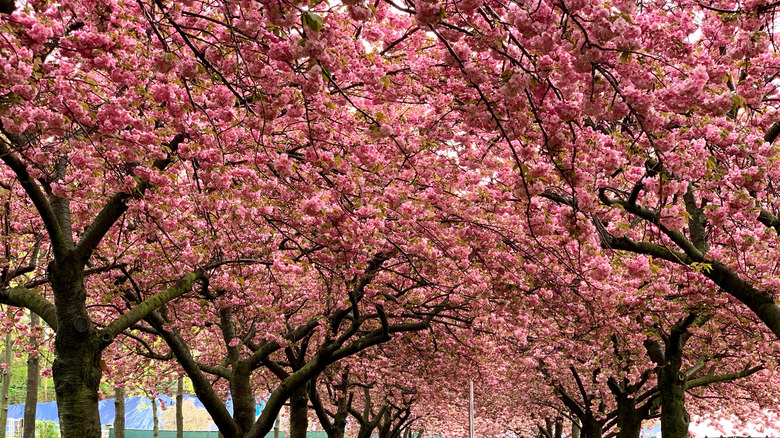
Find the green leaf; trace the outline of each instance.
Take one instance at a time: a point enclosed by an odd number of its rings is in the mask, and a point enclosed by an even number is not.
[[[308,11],[302,14],[302,22],[303,26],[308,27],[315,32],[319,32],[323,27],[324,23],[321,17],[316,14]]]
[[[331,72],[324,66],[320,64],[321,70],[321,74],[324,82],[330,82],[332,78]]]
[[[505,83],[513,76],[514,72],[511,70],[505,70],[500,74],[500,78],[503,83]]]

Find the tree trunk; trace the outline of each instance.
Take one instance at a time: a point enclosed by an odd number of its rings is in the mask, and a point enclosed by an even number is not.
[[[357,438],[369,438],[372,436],[374,429],[367,424],[361,424],[357,436]]]
[[[125,401],[124,388],[120,387],[115,387],[115,400],[114,402],[115,406],[114,431],[114,438],[125,438]]]
[[[622,392],[617,401],[617,422],[618,432],[615,438],[639,438],[641,433],[641,428],[642,418],[637,414],[636,405],[636,401],[631,394]]]
[[[679,349],[679,355],[670,355],[667,349],[667,366],[659,367],[658,374],[658,385],[661,402],[661,433],[664,438],[689,438],[689,429],[690,417],[685,407],[685,384],[686,382],[685,373],[681,371],[682,357],[682,349]]]
[[[690,417],[685,408],[685,389],[687,378],[685,372],[681,371],[685,344],[691,336],[687,329],[691,326],[699,326],[705,323],[709,317],[690,314],[689,316],[676,322],[669,335],[664,337],[664,347],[663,363],[653,359],[657,364],[656,371],[658,382],[658,388],[661,405],[661,430],[663,438],[688,438]]]
[[[392,429],[392,420],[390,414],[389,409],[384,411],[383,417],[379,424],[377,428],[377,438],[389,438],[390,433]]]
[[[159,438],[159,420],[156,396],[150,398],[152,405],[153,428],[153,438]]]
[[[0,388],[0,426],[0,438],[6,438],[5,428],[7,423],[8,405],[8,397],[10,384],[12,359],[13,359],[12,342],[11,334],[9,332],[5,337],[3,363],[9,368],[2,373],[2,385]]]
[[[602,423],[592,418],[582,422],[581,434],[582,438],[602,438],[603,434],[603,425]]]
[[[563,418],[559,417],[555,419],[554,434],[555,438],[562,438],[563,434]]]
[[[347,414],[346,412],[338,412],[334,418],[333,431],[332,437],[328,438],[344,438],[345,434]]]
[[[101,429],[98,407],[98,393],[102,372],[100,366],[102,346],[99,334],[86,312],[86,291],[83,284],[83,268],[76,260],[68,259],[49,263],[49,276],[55,297],[58,326],[55,342],[55,357],[52,368],[56,394],[61,434],[61,438],[101,438]]]
[[[574,438],[580,438],[580,428],[578,424],[576,422],[572,421],[571,432],[571,437]]]
[[[39,363],[39,358],[37,350],[37,337],[33,336],[30,339],[31,343],[36,346],[35,354],[29,354],[27,362],[28,368],[27,372],[26,389],[23,429],[23,438],[35,438],[35,422],[38,399],[38,390],[40,378]],[[33,329],[40,324],[40,317],[36,314],[30,311],[30,327]]]
[[[290,438],[306,438],[308,426],[308,383],[295,392],[290,399]]]
[[[177,438],[183,438],[184,421],[183,416],[183,397],[184,393],[183,384],[183,377],[179,376],[177,383],[176,408],[176,422]]]
[[[255,421],[256,401],[253,392],[253,388],[250,381],[251,371],[249,364],[245,361],[236,361],[233,365],[233,374],[230,380],[231,396],[233,400],[233,417],[243,432],[246,433],[251,429]],[[304,409],[308,401],[304,400]]]

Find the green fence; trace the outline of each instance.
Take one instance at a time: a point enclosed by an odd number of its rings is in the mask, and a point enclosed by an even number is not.
[[[184,438],[218,438],[218,432],[214,431],[184,431]],[[150,430],[125,429],[125,438],[153,438],[153,431]],[[168,430],[159,430],[159,438],[176,438],[176,431]],[[307,432],[307,438],[327,438],[327,434],[324,432]],[[112,427],[109,432],[109,438],[114,438],[114,431]],[[274,432],[269,432],[265,438],[274,438]],[[280,433],[280,438],[288,438],[286,434]]]

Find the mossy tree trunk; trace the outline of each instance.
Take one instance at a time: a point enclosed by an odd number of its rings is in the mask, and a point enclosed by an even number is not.
[[[686,317],[679,319],[673,326],[668,334],[661,332],[662,345],[657,341],[648,339],[644,343],[649,357],[656,364],[657,384],[661,407],[661,433],[664,438],[688,438],[690,417],[685,407],[685,393],[687,385],[687,373],[682,369],[684,348],[692,334],[687,330],[691,327],[700,327],[709,320],[709,316],[692,313]]]
[[[55,296],[58,321],[58,327],[55,339],[55,357],[52,368],[57,400],[60,427],[63,438],[98,438],[102,435],[98,409],[98,390],[102,375],[100,364],[102,348],[98,332],[87,313],[86,306],[86,291],[84,285],[83,268],[71,258],[61,262],[53,261],[49,267],[49,276]]]
[[[290,438],[306,438],[308,427],[308,384],[294,392],[290,400]]]

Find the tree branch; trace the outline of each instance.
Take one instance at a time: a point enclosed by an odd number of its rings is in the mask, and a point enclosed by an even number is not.
[[[776,121],[767,131],[764,136],[764,140],[769,143],[773,143],[777,138],[780,134],[780,121]]]
[[[168,302],[191,290],[192,285],[194,281],[205,279],[207,274],[200,270],[187,274],[173,286],[148,298],[135,306],[128,312],[119,317],[106,326],[102,332],[102,341],[105,346],[109,345],[117,335],[134,324],[143,319],[153,311],[159,308]]]
[[[282,348],[276,341],[269,341],[258,348],[247,360],[251,369],[257,368],[263,361],[267,357],[274,352]],[[307,335],[319,325],[319,321],[317,319],[313,319],[308,322],[287,333],[282,336],[286,341],[293,343],[301,339]]]
[[[194,359],[186,342],[176,332],[164,330],[165,319],[154,309],[145,318],[160,334],[174,353],[179,363],[185,371],[192,382],[196,394],[206,408],[220,431],[227,435],[233,436],[241,433],[239,426],[230,414],[209,380],[202,372],[200,366]]]
[[[29,198],[33,203],[41,218],[51,241],[53,251],[56,259],[64,259],[72,247],[68,246],[66,237],[46,196],[37,183],[31,176],[27,170],[25,165],[18,156],[13,153],[9,147],[11,145],[2,137],[0,137],[0,158],[16,175],[17,179]],[[14,136],[3,131],[4,137],[13,142]]]
[[[79,260],[85,262],[111,228],[127,209],[126,201],[135,196],[140,196],[152,185],[147,181],[143,181],[138,186],[135,194],[129,193],[117,193],[106,203],[92,222],[86,229],[82,237],[76,247],[75,253]],[[152,169],[163,170],[171,164],[173,160],[173,155],[177,151],[180,144],[186,139],[186,135],[179,133],[166,145],[170,151],[166,159],[159,159],[154,161],[152,165]]]
[[[739,372],[716,375],[709,375],[687,381],[685,387],[686,390],[690,389],[715,383],[732,381],[749,376],[764,369],[764,365],[759,365],[752,368],[747,368]]]
[[[39,315],[55,332],[58,330],[58,321],[55,306],[49,301],[42,296],[27,288],[22,286],[14,287],[0,290],[0,303],[18,307],[23,307],[28,309]]]
[[[626,211],[655,225],[663,233],[667,236],[695,262],[702,262],[704,259],[704,254],[689,240],[685,236],[682,232],[670,230],[660,223],[660,217],[659,213],[648,208],[634,204],[618,199],[608,198],[602,190],[598,198],[607,206],[617,205],[621,207]]]

